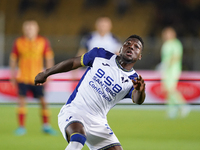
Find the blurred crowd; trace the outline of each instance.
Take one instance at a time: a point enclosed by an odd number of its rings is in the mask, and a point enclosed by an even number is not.
[[[187,36],[191,36],[195,37],[199,36],[200,16],[200,1],[195,4],[193,4],[191,0],[164,0],[160,1],[154,0],[150,0],[155,3],[156,9],[156,13],[154,25],[150,33],[150,36],[155,36],[156,32],[157,34],[158,29],[161,29],[166,26],[173,26],[176,28],[178,35],[178,36],[182,37]]]
[[[67,57],[75,56],[84,42],[83,38],[87,38],[90,33],[96,29],[95,24],[96,19],[101,16],[105,16],[110,18],[112,22],[112,33],[117,37],[119,41],[123,41],[125,36],[128,34],[138,34],[144,38],[145,44],[145,50],[143,56],[144,60],[148,58],[149,64],[141,63],[135,67],[143,69],[155,69],[157,64],[160,62],[161,33],[163,28],[167,26],[173,26],[177,33],[177,37],[180,39],[184,46],[183,65],[183,70],[198,70],[200,62],[196,56],[199,56],[198,44],[200,24],[200,0],[163,0],[161,1],[153,0],[83,0],[81,3],[77,1],[45,0],[19,0],[15,4],[17,8],[17,14],[10,14],[6,16],[6,29],[5,29],[7,36],[5,42],[5,60],[7,60],[11,49],[11,45],[16,35],[19,35],[21,31],[20,28],[22,22],[28,18],[37,20],[41,28],[41,34],[46,36],[50,41],[55,52],[55,62],[57,63]],[[37,15],[33,15],[33,17],[27,18],[30,12],[39,14],[39,19],[37,19]],[[8,61],[4,61],[4,65],[8,66]],[[70,8],[73,2],[73,7],[78,6],[74,9]],[[66,8],[66,10],[61,11],[59,10]],[[75,11],[76,9],[82,9],[76,12]],[[150,8],[147,12],[148,4]],[[59,33],[63,37],[58,37]],[[52,23],[57,19],[58,22]],[[4,0],[4,4],[8,2]],[[62,54],[66,52],[66,56]],[[186,38],[193,38],[189,40]],[[142,10],[143,6],[145,10]],[[149,13],[150,10],[153,13]],[[7,35],[12,35],[12,37]]]

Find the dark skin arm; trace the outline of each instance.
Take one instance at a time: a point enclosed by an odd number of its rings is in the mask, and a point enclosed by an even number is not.
[[[141,104],[144,102],[146,96],[145,91],[145,83],[142,77],[141,76],[140,74],[138,78],[136,78],[136,81],[132,80],[134,88],[135,89],[132,93],[132,101],[135,103],[140,105]]]
[[[45,82],[48,77],[49,76],[54,74],[66,72],[76,69],[80,67],[82,67],[81,62],[81,55],[80,57],[76,57],[63,61],[52,67],[38,74],[35,78],[35,85],[41,85]],[[137,104],[142,104],[144,102],[146,94],[145,93],[145,85],[144,81],[140,75],[138,76],[140,77],[135,80],[137,81],[132,80],[133,84],[135,90],[132,93],[132,101]]]
[[[48,77],[49,76],[54,74],[66,72],[76,69],[80,67],[82,67],[81,62],[81,55],[80,57],[76,57],[63,61],[48,69],[47,69],[44,71],[38,74],[35,78],[35,85],[41,85],[45,82]]]

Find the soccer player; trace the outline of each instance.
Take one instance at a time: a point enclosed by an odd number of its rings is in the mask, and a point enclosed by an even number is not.
[[[119,52],[119,48],[121,47],[121,43],[116,36],[112,33],[111,32],[112,26],[112,22],[110,18],[106,17],[100,17],[96,19],[95,26],[96,30],[90,33],[82,38],[80,43],[80,47],[77,53],[77,56],[80,56],[90,50],[95,47],[102,47],[106,50],[116,54],[120,53]]]
[[[145,83],[141,75],[137,74],[133,67],[137,60],[142,59],[143,42],[142,38],[136,35],[132,35],[126,39],[119,52],[119,56],[112,53],[101,48],[95,48],[79,57],[72,58],[62,62],[49,69],[47,69],[43,72],[39,73],[35,78],[35,85],[42,85],[46,80],[48,76],[58,73],[65,72],[75,69],[82,66],[88,66],[88,68],[74,91],[64,106],[62,107],[58,116],[58,121],[59,127],[64,137],[69,143],[65,150],[81,150],[85,143],[92,150],[102,149],[111,150],[122,150],[122,148],[119,141],[109,126],[106,117],[110,109],[115,106],[115,104],[124,98],[131,98],[134,103],[141,104],[145,101]]]
[[[43,130],[45,133],[54,134],[57,132],[51,128],[49,122],[49,113],[46,102],[45,102],[43,90],[43,86],[34,86],[34,79],[37,74],[43,70],[43,59],[45,59],[46,67],[49,68],[54,65],[54,55],[49,43],[47,39],[43,37],[38,35],[39,29],[38,23],[34,20],[28,20],[23,23],[22,29],[24,36],[17,38],[14,43],[13,49],[10,56],[11,79],[12,84],[15,86],[17,85],[18,87],[19,103],[17,112],[18,116],[19,128],[14,132],[18,135],[22,135],[26,133],[25,124],[25,119],[27,111],[26,107],[26,103],[25,99],[28,91],[32,92],[34,97],[39,99],[42,107],[41,113],[43,124]],[[15,73],[18,66],[18,70],[17,75]]]
[[[83,37],[81,40],[78,51],[76,55],[76,56],[80,56],[85,53],[89,51],[95,47],[102,47],[106,50],[116,54],[119,54],[119,50],[122,44],[121,43],[117,37],[111,32],[112,28],[112,22],[110,18],[105,16],[100,16],[102,17],[98,17],[95,22],[95,31],[91,32]],[[77,68],[77,70],[72,72],[74,78],[77,78],[77,75],[79,71]],[[73,89],[76,87],[77,83],[78,82],[74,82],[72,87]],[[80,69],[85,69],[85,67],[84,67]]]
[[[189,108],[187,104],[186,106],[186,102],[180,91],[177,90],[178,81],[180,77],[182,70],[182,63],[183,47],[180,41],[176,37],[176,31],[171,27],[167,27],[163,29],[162,34],[162,38],[164,42],[161,49],[161,61],[162,81],[164,90],[167,92],[167,97],[168,109],[167,113],[169,118],[176,118],[178,115],[180,109],[181,114],[182,118],[188,115],[190,109]]]

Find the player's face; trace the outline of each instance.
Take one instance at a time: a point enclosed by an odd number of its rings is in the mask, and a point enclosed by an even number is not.
[[[141,59],[142,45],[142,44],[138,39],[134,38],[129,38],[123,45],[120,51],[120,55],[123,59],[125,61],[128,63],[133,63],[137,61],[139,58],[139,60]]]
[[[174,29],[170,27],[166,28],[162,31],[162,37],[163,41],[165,41],[176,38],[176,33]]]
[[[99,33],[103,33],[104,34],[110,32],[111,28],[112,28],[112,24],[109,18],[103,18],[99,19],[96,23],[96,28]]]
[[[37,23],[34,21],[28,21],[24,23],[23,26],[23,32],[25,36],[31,39],[36,37],[38,34],[38,29],[39,31]]]

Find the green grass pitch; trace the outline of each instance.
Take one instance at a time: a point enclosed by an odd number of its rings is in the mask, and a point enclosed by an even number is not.
[[[133,109],[115,108],[110,111],[108,115],[108,121],[110,126],[117,136],[120,141],[122,145],[124,150],[191,150],[200,150],[200,110],[192,110],[190,114],[187,118],[171,120],[166,118],[164,109],[139,109],[134,107],[133,105]],[[50,136],[45,134],[41,132],[41,125],[40,110],[38,106],[28,106],[28,112],[26,124],[27,130],[27,134],[23,136],[14,136],[13,131],[17,128],[16,110],[14,106],[2,105],[0,103],[0,150],[63,150],[67,147],[67,142],[62,137],[61,133],[57,136]],[[55,129],[59,131],[57,124],[57,115],[59,111],[61,106],[57,107],[50,107],[51,113],[51,124]],[[87,146],[84,146],[83,150],[88,150]]]

